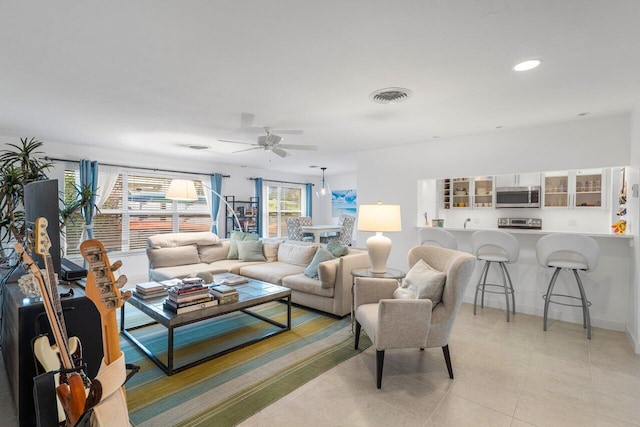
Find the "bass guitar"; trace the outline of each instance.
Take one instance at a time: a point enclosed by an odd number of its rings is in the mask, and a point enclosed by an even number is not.
[[[16,243],[14,246],[27,270],[31,272],[38,285],[47,317],[53,334],[61,364],[67,373],[59,376],[59,384],[56,388],[56,393],[66,415],[67,424],[73,426],[84,412],[87,398],[85,387],[86,376],[80,374],[76,368],[66,335],[66,329],[61,311],[54,306],[51,286],[47,286],[47,282],[41,274],[40,270],[31,258],[21,243]],[[48,237],[46,233],[47,219],[39,218],[35,221],[39,225],[40,235],[35,235],[36,246],[42,251],[48,252]]]
[[[52,258],[49,252],[51,245],[46,228],[48,224],[47,218],[38,218],[35,223],[35,227],[34,252],[43,257],[48,285],[48,296],[54,309],[56,316],[56,321],[60,328],[62,340],[68,343],[68,350],[71,356],[73,367],[80,367],[82,360],[82,349],[80,340],[76,337],[68,337],[66,329],[66,324],[64,319],[52,262]],[[51,344],[48,335],[41,335],[33,341],[33,348],[35,356],[46,372],[58,371],[63,366],[62,361],[63,356],[57,344]],[[59,422],[65,421],[65,412],[59,397],[57,400]],[[55,385],[60,383],[60,373],[55,373],[54,378]],[[83,379],[86,383],[88,379]]]
[[[124,381],[126,377],[125,370],[124,356],[120,348],[119,333],[116,316],[116,312],[131,295],[131,290],[121,293],[120,289],[126,282],[126,276],[120,276],[116,281],[113,272],[123,264],[119,261],[111,265],[108,259],[104,246],[99,240],[91,239],[83,242],[80,246],[80,252],[89,265],[85,291],[87,297],[94,303],[101,317],[104,356],[103,363],[97,376],[102,385],[103,400],[94,407],[94,416],[92,420],[92,425],[126,425],[128,421],[128,411],[124,386]]]

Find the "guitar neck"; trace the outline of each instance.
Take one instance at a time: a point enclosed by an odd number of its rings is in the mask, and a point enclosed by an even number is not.
[[[46,254],[43,258],[47,275],[46,276],[48,280],[48,286],[50,290],[49,295],[51,301],[56,313],[61,334],[64,341],[68,343],[68,336],[61,303],[57,287],[57,281],[55,275],[52,258],[50,254]],[[68,347],[67,343],[64,347]]]

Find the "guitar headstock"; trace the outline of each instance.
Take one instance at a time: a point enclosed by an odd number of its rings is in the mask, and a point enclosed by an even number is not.
[[[51,243],[47,231],[48,221],[45,217],[40,217],[35,220],[34,245],[35,253],[36,253],[44,257],[48,254],[51,247]]]
[[[41,273],[39,267],[35,263],[25,248],[20,242],[14,244],[14,248],[16,252],[20,255],[23,265],[33,274],[38,276],[36,277],[41,277]]]
[[[89,265],[88,274],[85,290],[87,297],[91,300],[102,315],[112,312],[121,307],[124,303],[131,295],[130,290],[122,294],[119,289],[126,283],[126,276],[121,276],[116,280],[113,274],[113,270],[117,269],[118,262],[112,266],[109,261],[104,246],[99,240],[91,239],[81,243],[80,248],[80,252]]]

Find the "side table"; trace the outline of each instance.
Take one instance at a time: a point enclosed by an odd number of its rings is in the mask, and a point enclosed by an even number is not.
[[[351,311],[351,332],[354,333],[355,315],[354,311],[355,307],[354,293],[355,281],[356,278],[375,278],[396,279],[399,283],[407,275],[403,271],[395,269],[389,269],[388,267],[385,273],[373,273],[369,267],[363,268],[356,268],[351,271],[352,279],[352,285],[351,292],[352,296]]]

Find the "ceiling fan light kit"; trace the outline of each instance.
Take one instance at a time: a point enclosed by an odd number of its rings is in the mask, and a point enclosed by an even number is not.
[[[316,196],[319,198],[323,198],[328,196],[331,194],[331,190],[329,184],[326,180],[325,177],[325,173],[326,167],[321,167],[322,173],[322,178],[320,182],[316,191]]]

